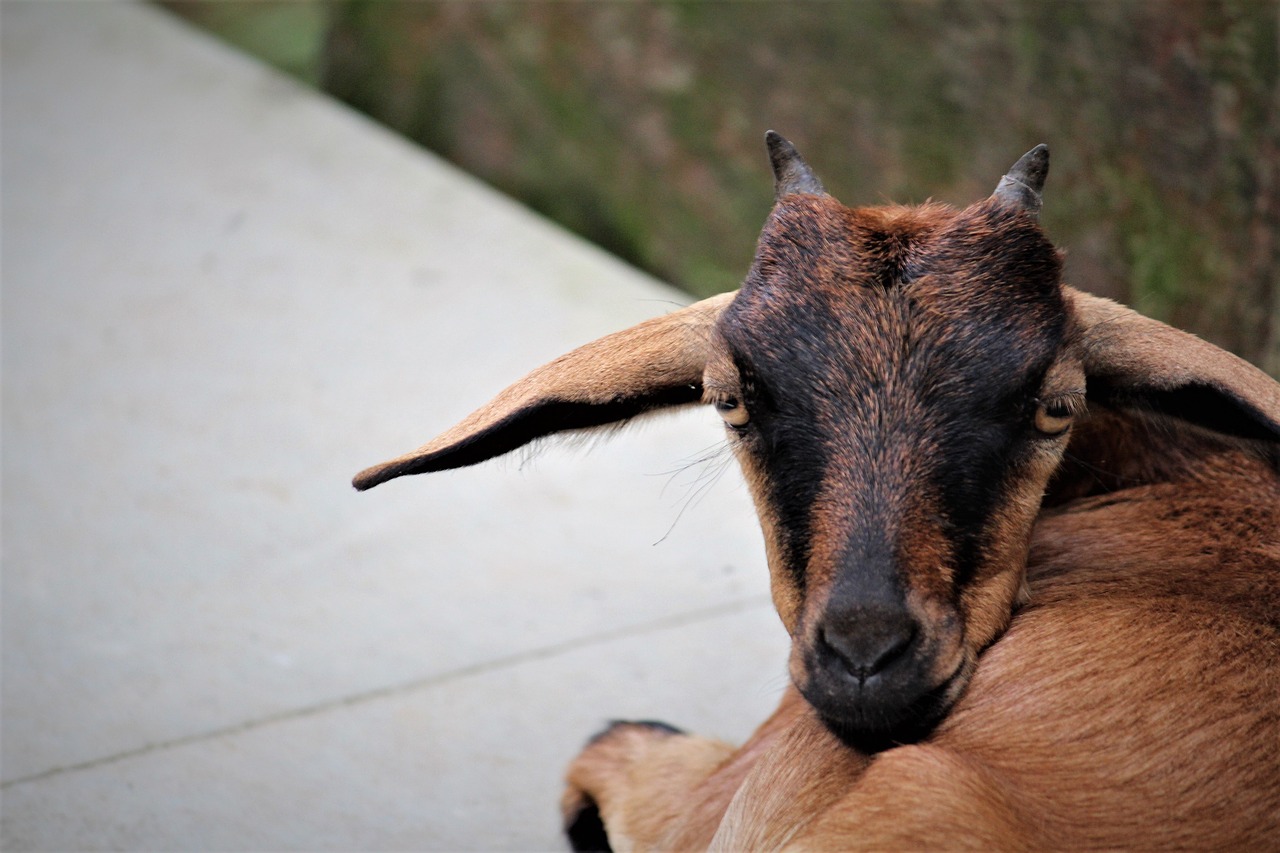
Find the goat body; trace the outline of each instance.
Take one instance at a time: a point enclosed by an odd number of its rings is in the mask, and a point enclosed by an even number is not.
[[[1280,607],[1280,493],[1273,470],[1253,459],[1228,457],[1193,481],[1150,485],[1072,502],[1039,518],[1033,535],[1028,571],[1030,597],[1001,638],[983,653],[966,693],[926,740],[864,756],[837,740],[793,689],[775,714],[741,749],[645,726],[616,726],[588,747],[572,764],[564,805],[569,824],[594,802],[617,849],[982,849],[1275,849],[1280,842],[1280,683],[1276,663]]]
[[[1037,223],[1049,155],[1042,145],[1015,164],[991,198],[959,211],[944,207],[847,209],[831,198],[788,142],[769,134],[777,199],[743,288],[595,341],[539,369],[426,446],[356,476],[361,490],[401,475],[474,464],[549,434],[616,423],[649,411],[702,401],[718,409],[761,516],[776,608],[792,638],[791,682],[778,709],[740,749],[653,723],[618,723],[592,740],[570,766],[562,806],[570,839],[578,849],[902,849],[1185,848],[1280,849],[1280,386],[1256,369],[1201,340],[1061,284],[1059,258]]]

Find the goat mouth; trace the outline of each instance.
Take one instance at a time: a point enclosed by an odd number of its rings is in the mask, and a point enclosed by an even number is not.
[[[839,698],[818,691],[811,685],[799,688],[802,694],[828,729],[847,746],[865,754],[872,754],[897,746],[919,742],[932,732],[963,693],[973,667],[963,660],[947,678],[904,704],[890,707],[884,704],[860,701],[860,697]]]

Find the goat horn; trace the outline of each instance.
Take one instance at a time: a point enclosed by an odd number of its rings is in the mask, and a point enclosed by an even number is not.
[[[801,193],[824,195],[825,191],[822,184],[805,162],[791,142],[773,130],[768,130],[765,138],[775,178],[775,201],[788,194]]]
[[[1049,150],[1046,144],[1039,144],[1021,157],[1000,181],[992,197],[1009,206],[1026,211],[1034,217],[1038,217],[1042,204],[1042,192],[1049,165]]]

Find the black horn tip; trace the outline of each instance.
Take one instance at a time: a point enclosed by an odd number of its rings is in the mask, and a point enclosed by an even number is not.
[[[1049,148],[1047,144],[1042,143],[1037,145],[1021,157],[1010,170],[1010,174],[1025,175],[1026,182],[1038,192],[1043,190],[1049,167]]]
[[[770,130],[765,133],[765,138],[775,179],[775,199],[779,199],[786,195],[796,193],[806,193],[820,195],[825,193],[823,186],[791,142],[775,131]]]
[[[792,143],[775,130],[770,129],[765,132],[765,141],[772,160],[777,160],[781,154],[788,152],[793,156],[797,153]]]
[[[1009,170],[999,183],[993,195],[1007,204],[1025,210],[1033,215],[1038,215],[1042,204],[1042,194],[1049,167],[1049,147],[1041,142],[1022,156]]]

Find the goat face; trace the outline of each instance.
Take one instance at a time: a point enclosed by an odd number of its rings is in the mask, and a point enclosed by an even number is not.
[[[719,409],[755,498],[765,534],[776,607],[794,640],[790,674],[833,732],[862,749],[915,738],[935,724],[965,688],[979,652],[1002,632],[1019,597],[1030,531],[1047,484],[1063,456],[1074,413],[1088,404],[1172,418],[1234,438],[1274,440],[1280,433],[1280,391],[1261,371],[1190,335],[1060,284],[1060,259],[1036,223],[1048,154],[1041,146],[1018,161],[990,198],[959,211],[946,207],[848,209],[834,201],[785,139],[769,134],[777,198],[744,287],[595,340],[533,371],[429,444],[361,472],[353,481],[361,490],[400,476],[475,464],[551,434],[615,424],[647,412],[704,401]]]
[[[756,258],[742,289],[717,322],[703,382],[705,399],[720,410],[766,529],[775,604],[794,640],[790,667],[795,683],[834,731],[866,748],[876,740],[910,738],[937,721],[964,688],[977,654],[1006,624],[1021,582],[1030,527],[1066,441],[1072,411],[1083,402],[1084,374],[1069,350],[1071,316],[1059,282],[1060,259],[1027,210],[996,197],[959,212],[936,206],[850,210],[824,194],[790,193],[781,196],[762,233]]]

